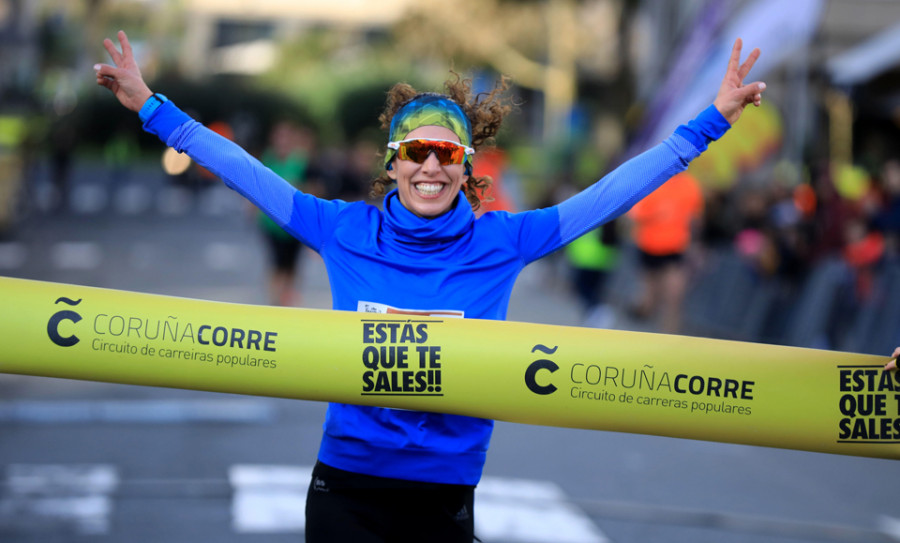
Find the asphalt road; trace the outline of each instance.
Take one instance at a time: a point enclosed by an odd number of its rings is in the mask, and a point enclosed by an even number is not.
[[[309,468],[315,460],[325,407],[319,403],[0,374],[0,541],[273,542],[302,540],[302,510]],[[484,542],[711,542],[900,541],[900,462],[636,435],[498,423],[476,504],[476,532]],[[195,194],[171,185],[154,167],[145,167],[114,184],[106,171],[87,165],[75,170],[69,204],[57,209],[43,168],[29,190],[29,205],[19,226],[0,246],[0,275],[241,303],[264,303],[266,264],[262,243],[241,199],[219,186]],[[578,311],[553,265],[537,265],[523,274],[511,302],[510,319],[554,324],[579,325]],[[329,308],[330,296],[320,259],[309,251],[303,257],[302,292],[304,307]]]

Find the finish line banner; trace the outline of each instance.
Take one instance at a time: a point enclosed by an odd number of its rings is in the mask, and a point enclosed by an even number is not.
[[[5,373],[357,404],[440,412],[531,424],[625,432],[881,458],[900,459],[900,371],[883,372],[887,357],[668,335],[535,324],[390,313],[364,313],[233,304],[0,277],[0,372]]]

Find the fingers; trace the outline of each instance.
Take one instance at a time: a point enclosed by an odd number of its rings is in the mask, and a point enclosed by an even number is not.
[[[742,42],[741,38],[737,38],[733,46],[727,69],[727,73],[739,73],[740,59],[742,46]]]
[[[133,60],[133,50],[125,32],[121,30],[117,32],[117,38],[121,47],[121,53],[109,38],[104,39],[103,44],[113,61],[118,67],[122,67]]]
[[[737,73],[740,81],[742,81],[749,73],[756,61],[760,55],[760,48],[754,48],[748,57],[745,61],[741,66]]]
[[[95,64],[94,69],[98,84],[102,84],[105,86],[109,86],[105,82],[111,83],[117,81],[120,74],[120,70],[112,66],[105,64]]]
[[[93,68],[98,78],[102,76],[105,77],[110,77],[114,78],[118,70],[112,66],[105,64],[98,64],[93,65]]]
[[[95,71],[96,79],[97,84],[105,87],[111,90],[115,90],[114,86],[117,84],[118,69],[112,66],[104,64],[95,64],[93,67]]]
[[[113,61],[117,66],[121,66],[124,60],[122,56],[116,48],[112,41],[107,37],[103,42],[104,47],[107,51]]]
[[[124,57],[128,59],[133,58],[133,53],[132,48],[125,32],[120,29],[117,34],[117,37],[122,47],[122,52]]]
[[[737,91],[739,93],[740,99],[743,104],[747,104],[752,103],[756,106],[761,105],[762,93],[766,88],[766,84],[763,82],[755,82],[739,88]]]

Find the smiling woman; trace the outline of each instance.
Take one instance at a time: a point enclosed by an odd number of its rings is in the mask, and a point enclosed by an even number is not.
[[[400,202],[409,210],[420,217],[427,218],[435,217],[448,211],[459,193],[463,185],[470,177],[465,173],[468,168],[461,162],[444,164],[435,151],[430,150],[422,156],[415,156],[421,160],[404,159],[403,147],[392,161],[391,168],[387,170],[387,176],[397,182]],[[408,133],[406,137],[449,140],[458,138],[452,131],[441,126],[422,126]]]
[[[154,94],[143,81],[124,31],[118,34],[121,53],[109,39],[103,42],[116,66],[96,65],[97,84],[107,87],[124,106],[138,113],[144,129],[207,168],[269,215],[279,226],[320,254],[326,264],[335,310],[427,313],[437,310],[468,318],[504,320],[515,281],[525,266],[557,250],[600,225],[617,217],[689,164],[736,122],[747,105],[760,105],[763,83],[742,83],[760,53],[756,49],[741,63],[741,41],[737,39],[715,102],[663,142],[632,159],[570,199],[553,207],[516,213],[494,211],[475,217],[487,179],[472,177],[471,156],[495,135],[510,108],[505,78],[489,93],[472,96],[470,81],[455,77],[445,84],[447,94],[420,93],[405,83],[393,86],[380,121],[389,131],[384,173],[372,183],[374,194],[385,194],[381,208],[362,202],[327,201],[296,189],[230,141],[200,125],[163,96]],[[337,403],[330,403],[324,433],[307,498],[306,541],[396,541],[471,542],[474,537],[474,487],[480,480],[494,421],[475,417]],[[397,386],[420,386],[411,376]],[[381,383],[393,390],[394,382]],[[397,189],[385,190],[396,181]]]
[[[491,183],[490,177],[472,177],[472,155],[491,141],[498,131],[505,117],[513,108],[511,100],[506,94],[509,84],[507,78],[501,78],[491,92],[473,96],[470,81],[455,75],[444,84],[447,95],[429,92],[421,93],[406,83],[397,83],[389,91],[385,109],[379,118],[382,129],[390,130],[385,173],[372,182],[372,196],[384,196],[390,183],[397,182],[402,201],[403,184],[411,178],[397,175],[393,163],[410,160],[424,166],[429,152],[410,158],[401,147],[402,140],[423,139],[438,139],[458,144],[463,151],[462,161],[437,161],[445,167],[462,163],[466,167],[443,170],[448,175],[455,174],[458,169],[464,177],[460,183],[434,181],[442,173],[430,167],[424,172],[403,172],[419,176],[419,188],[424,192],[438,192],[445,188],[449,188],[453,199],[461,189],[474,210],[479,210],[484,197],[484,192]],[[423,130],[427,128],[443,128],[430,137]],[[431,203],[428,212],[440,206],[435,202]],[[449,201],[448,205],[434,215],[449,211]]]

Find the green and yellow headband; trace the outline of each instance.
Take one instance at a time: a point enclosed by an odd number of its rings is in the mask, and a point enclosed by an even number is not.
[[[462,145],[471,147],[472,135],[471,123],[462,108],[455,102],[447,96],[436,93],[421,93],[400,108],[394,115],[391,122],[389,134],[389,141],[394,142],[404,139],[411,131],[423,126],[440,126],[450,129],[459,139]],[[390,164],[396,153],[388,153],[385,158],[385,167],[390,170]],[[471,158],[466,159],[467,170],[471,170]]]

